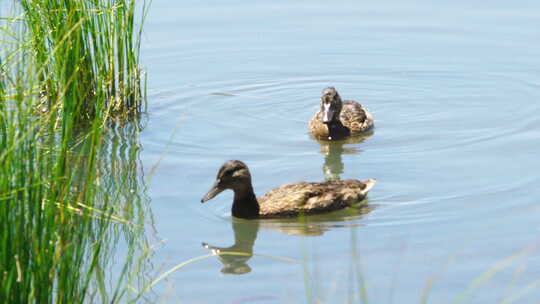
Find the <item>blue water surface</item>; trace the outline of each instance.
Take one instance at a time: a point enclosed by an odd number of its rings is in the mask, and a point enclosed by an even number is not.
[[[225,248],[244,241],[240,249],[255,255],[245,260],[206,258],[181,268],[153,287],[151,301],[166,303],[535,303],[540,299],[540,261],[538,247],[540,239],[540,161],[540,1],[492,1],[488,2],[376,1],[155,1],[144,26],[142,62],[148,73],[148,123],[142,134],[142,156],[155,227],[156,246],[151,262],[159,274],[186,260],[211,253],[201,242]],[[377,178],[378,182],[369,195],[370,213],[348,210],[303,221],[263,221],[251,227],[236,223],[229,214],[233,194],[227,191],[203,205],[199,202],[213,182],[219,166],[227,159],[240,159],[249,165],[257,195],[286,182],[325,180],[324,167],[342,168],[341,178]],[[362,141],[329,145],[312,140],[307,133],[307,121],[317,110],[321,90],[334,85],[344,98],[360,101],[376,116],[374,134]]]

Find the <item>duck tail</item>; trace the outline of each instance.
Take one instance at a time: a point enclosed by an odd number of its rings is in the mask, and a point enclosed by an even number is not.
[[[371,178],[364,181],[363,182],[366,186],[363,190],[362,188],[362,192],[365,196],[368,193],[375,184],[376,183],[376,179]]]

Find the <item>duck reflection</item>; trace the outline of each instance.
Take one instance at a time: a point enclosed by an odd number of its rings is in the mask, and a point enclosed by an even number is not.
[[[347,227],[354,227],[362,225],[359,221],[363,215],[371,211],[373,208],[363,202],[347,208],[324,214],[281,219],[246,220],[233,217],[231,222],[234,235],[234,242],[232,246],[226,247],[213,246],[203,241],[202,246],[212,251],[223,265],[221,269],[221,273],[239,275],[249,273],[252,269],[247,263],[255,253],[252,251],[260,228],[289,235],[314,236],[319,236],[332,229]]]
[[[321,147],[321,153],[324,157],[323,173],[326,181],[336,181],[341,179],[340,177],[344,170],[344,165],[342,159],[342,154],[357,154],[361,152],[361,150],[355,147],[345,147],[345,145],[356,144],[363,142],[367,138],[373,134],[370,133],[360,137],[349,138],[345,140],[335,141],[317,140]]]
[[[347,208],[328,213],[315,215],[305,216],[296,218],[282,219],[277,219],[261,220],[259,225],[266,230],[275,231],[289,235],[314,236],[321,236],[327,231],[338,228],[356,227],[362,225],[359,220],[366,214],[370,212],[373,208],[365,200]]]
[[[221,272],[225,274],[241,274],[250,273],[251,267],[246,263],[253,256],[253,248],[257,235],[259,227],[258,221],[252,221],[233,218],[232,221],[232,226],[234,233],[234,245],[227,247],[221,247],[213,246],[203,242],[202,246],[212,251],[218,258],[223,265]]]

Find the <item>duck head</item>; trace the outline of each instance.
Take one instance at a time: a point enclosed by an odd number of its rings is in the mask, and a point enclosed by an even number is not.
[[[334,121],[339,120],[339,116],[342,108],[342,101],[337,91],[334,87],[328,87],[322,91],[321,98],[321,103],[322,123],[328,124]]]
[[[247,165],[240,161],[236,160],[231,160],[224,163],[219,170],[216,179],[215,183],[205,196],[201,200],[201,204],[213,198],[226,189],[230,189],[236,192],[238,191],[241,192],[248,190],[251,186],[251,176],[249,171]]]

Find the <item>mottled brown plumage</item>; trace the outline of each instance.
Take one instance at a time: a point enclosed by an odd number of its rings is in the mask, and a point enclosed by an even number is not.
[[[321,97],[320,110],[313,116],[309,122],[309,130],[312,136],[318,139],[332,140],[343,139],[348,137],[361,135],[373,128],[374,124],[373,116],[359,103],[355,101],[349,100],[342,101],[337,91],[332,86],[323,90]]]
[[[375,183],[375,179],[369,179],[365,181],[351,180],[336,181],[321,183],[298,182],[286,184],[272,190],[258,199],[255,196],[251,182],[251,176],[247,167],[242,161],[232,160],[227,162],[220,168],[214,185],[200,202],[204,202],[211,199],[224,190],[229,189],[234,190],[234,197],[232,209],[233,216],[243,218],[262,218],[293,217],[302,214],[316,214],[344,208],[364,199]]]

